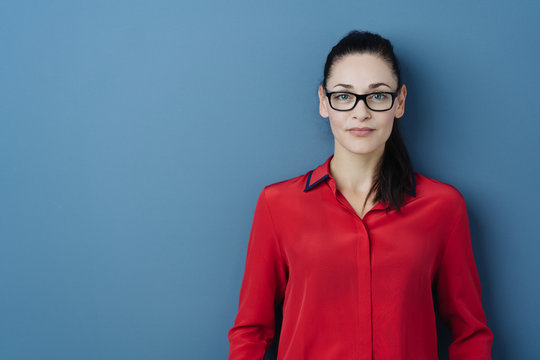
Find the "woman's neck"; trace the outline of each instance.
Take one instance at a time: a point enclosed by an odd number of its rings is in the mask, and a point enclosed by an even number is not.
[[[367,193],[371,188],[377,165],[384,151],[384,147],[368,154],[356,154],[336,145],[333,157],[330,162],[330,172],[335,179],[337,188],[341,191],[360,193]]]

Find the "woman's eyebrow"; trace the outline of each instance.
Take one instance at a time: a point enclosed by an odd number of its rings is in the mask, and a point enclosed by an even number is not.
[[[385,83],[380,82],[378,83],[373,83],[368,86],[369,90],[370,89],[376,88],[380,86],[385,86],[391,89],[391,87]],[[354,86],[353,86],[349,84],[343,84],[339,83],[334,86],[334,88],[339,86],[343,87],[347,89],[354,89]]]
[[[343,84],[339,83],[341,84],[336,84],[334,87],[334,88],[339,86],[343,87],[347,89],[352,89],[355,87],[349,84]]]
[[[378,83],[371,84],[368,86],[370,89],[375,88],[381,86],[388,86],[386,87],[391,88],[390,86],[385,83],[380,82]]]

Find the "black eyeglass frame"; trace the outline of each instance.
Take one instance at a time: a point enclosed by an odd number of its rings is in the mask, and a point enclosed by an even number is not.
[[[379,91],[361,95],[345,91],[327,92],[325,89],[326,96],[328,97],[329,103],[332,108],[337,111],[350,111],[354,109],[360,100],[363,100],[367,108],[371,110],[376,112],[380,112],[389,111],[393,106],[396,98],[399,92],[389,92]],[[366,100],[368,96],[372,95],[375,94],[387,94],[391,95],[392,99],[391,105],[388,109],[382,110],[376,110],[371,108],[368,104]],[[346,110],[334,108],[330,96],[337,93],[346,94],[355,96],[355,103],[351,108]]]

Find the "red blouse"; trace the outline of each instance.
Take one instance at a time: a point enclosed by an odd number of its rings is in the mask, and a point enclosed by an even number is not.
[[[248,244],[245,270],[239,296],[239,306],[234,325],[228,332],[230,347],[228,360],[262,360],[275,334],[275,308],[282,305],[283,317],[277,360],[373,360],[438,360],[436,326],[432,290],[437,292],[439,316],[450,329],[453,336],[448,355],[451,360],[488,360],[494,336],[487,325],[481,302],[481,289],[472,249],[466,205],[463,196],[455,187],[415,172],[413,190],[407,194],[401,215],[379,202],[361,219],[338,189],[328,169],[333,153],[324,163],[303,175],[265,186],[258,197]]]

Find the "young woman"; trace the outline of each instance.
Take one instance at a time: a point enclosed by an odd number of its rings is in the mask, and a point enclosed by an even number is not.
[[[487,325],[481,302],[481,288],[472,250],[466,205],[462,194],[453,186],[414,172],[396,120],[404,114],[407,89],[401,81],[399,67],[390,42],[377,34],[352,31],[333,47],[327,58],[323,81],[318,91],[321,117],[328,118],[335,142],[334,153],[322,164],[300,176],[265,186],[258,197],[249,240],[245,270],[239,298],[239,307],[234,326],[227,332],[230,344],[229,360],[263,359],[275,335],[275,310],[282,307],[283,317],[277,360],[353,359],[438,360],[435,314],[432,291],[437,294],[439,316],[449,327],[453,338],[448,352],[451,360],[489,360],[494,335]]]

